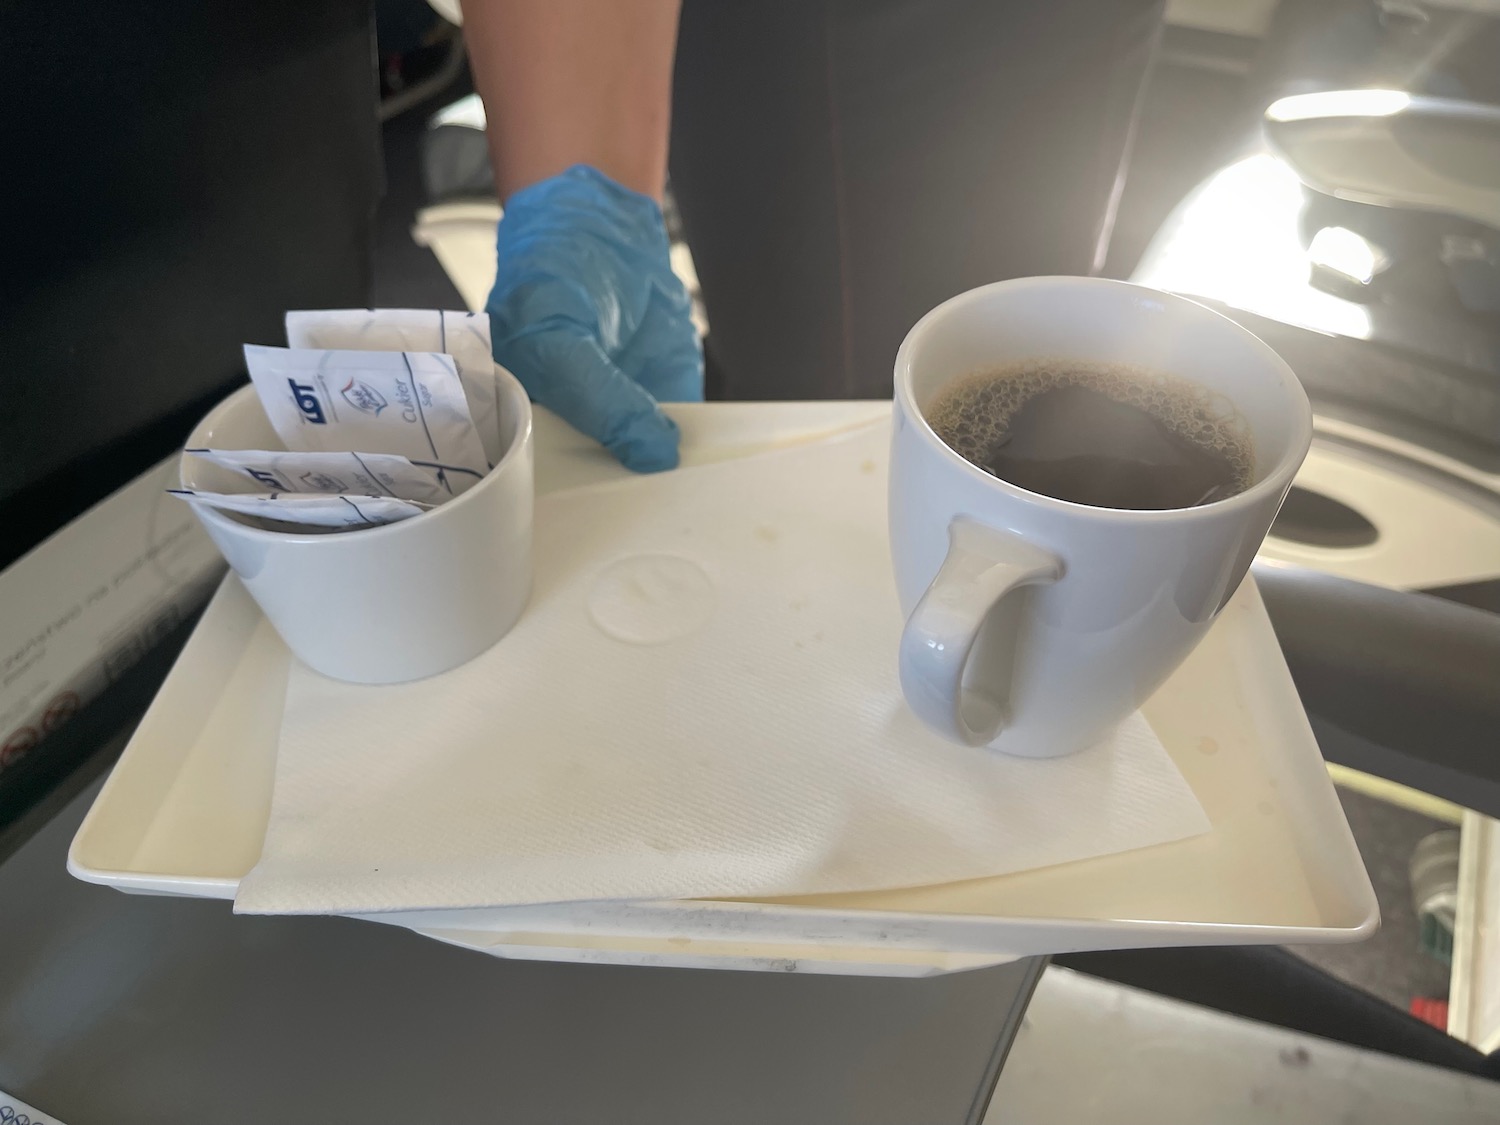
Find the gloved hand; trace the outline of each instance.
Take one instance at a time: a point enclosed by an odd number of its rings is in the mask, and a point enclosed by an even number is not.
[[[658,401],[694,401],[703,399],[702,349],[690,319],[690,298],[669,264],[669,245],[660,208],[653,200],[623,187],[591,167],[579,165],[513,194],[497,230],[497,280],[487,303],[495,359],[518,378],[532,397],[605,446],[627,467],[644,473],[672,468],[678,463],[679,428],[658,407]]]

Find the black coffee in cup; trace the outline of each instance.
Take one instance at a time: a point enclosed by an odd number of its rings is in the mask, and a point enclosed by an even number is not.
[[[1074,503],[1107,508],[1141,510],[1187,508],[1227,498],[1251,485],[1254,459],[1248,426],[1230,401],[1194,383],[1165,374],[1126,366],[1039,358],[968,374],[944,388],[924,413],[931,427],[948,446],[979,468],[1024,489]]]

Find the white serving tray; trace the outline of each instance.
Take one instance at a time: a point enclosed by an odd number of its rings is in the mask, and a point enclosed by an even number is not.
[[[1144,709],[1214,824],[1207,835],[1122,854],[995,878],[894,891],[753,901],[598,902],[370,916],[448,942],[501,956],[553,960],[915,976],[993,964],[1029,954],[1134,946],[1350,941],[1370,935],[1379,922],[1374,894],[1253,583],[1247,580],[1201,646]],[[75,877],[130,892],[232,899],[240,879],[257,861],[268,812],[289,653],[233,576],[225,581],[74,839],[68,865]],[[701,463],[814,439],[878,418],[888,404],[693,404],[671,408],[684,430],[684,463]],[[540,492],[604,479],[622,472],[600,450],[539,411],[537,478]]]

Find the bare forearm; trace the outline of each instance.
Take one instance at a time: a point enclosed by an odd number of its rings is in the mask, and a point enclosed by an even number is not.
[[[659,199],[665,183],[672,68],[680,0],[464,0],[464,30],[477,85],[486,107],[490,150],[501,198],[580,162],[591,165],[625,186]]]

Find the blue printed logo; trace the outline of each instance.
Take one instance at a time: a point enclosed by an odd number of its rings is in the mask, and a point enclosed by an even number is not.
[[[385,398],[367,384],[351,378],[349,382],[341,391],[342,396],[355,408],[365,413],[377,416],[388,404]]]
[[[326,418],[313,386],[301,383],[289,378],[288,380],[295,403],[306,421],[321,425],[326,424]]]
[[[253,479],[275,491],[286,491],[286,484],[272,472],[247,466],[244,471]]]

